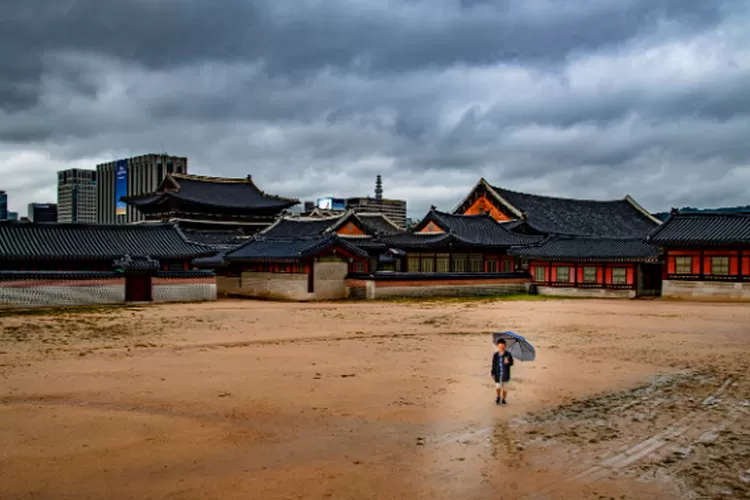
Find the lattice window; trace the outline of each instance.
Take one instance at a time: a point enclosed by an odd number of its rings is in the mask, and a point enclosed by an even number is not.
[[[692,269],[693,257],[687,256],[679,256],[675,258],[675,274],[692,274]]]
[[[618,285],[627,285],[627,272],[626,268],[612,268],[612,283]]]
[[[729,275],[729,257],[715,256],[711,258],[711,275]]]
[[[556,270],[556,281],[559,282],[569,282],[570,280],[570,268],[566,266],[564,267],[557,267]]]
[[[437,253],[436,256],[436,272],[445,273],[450,272],[450,258],[449,254],[445,253]]]
[[[538,267],[534,267],[534,277],[535,281],[540,282],[545,282],[546,280],[546,270],[547,270],[546,266],[536,266]]]
[[[597,283],[597,271],[596,267],[591,266],[583,267],[583,283]]]

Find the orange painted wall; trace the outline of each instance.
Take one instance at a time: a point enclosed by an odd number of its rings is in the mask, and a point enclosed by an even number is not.
[[[483,195],[471,204],[467,210],[465,210],[463,215],[473,215],[482,214],[488,211],[494,219],[498,221],[508,221],[512,218],[502,212],[493,205],[485,195]]]
[[[711,274],[711,257],[716,256],[724,256],[729,257],[729,273],[736,276],[740,274],[740,262],[738,252],[734,250],[718,249],[711,249],[703,251],[703,262],[701,262],[701,254],[700,250],[667,250],[667,274],[674,274],[676,271],[675,257],[682,256],[689,256],[693,258],[692,263],[692,274],[697,275],[701,275],[701,267],[704,274]],[[750,258],[743,256],[743,275],[750,275]]]
[[[365,235],[365,232],[357,226],[357,225],[350,221],[336,231],[340,235]]]
[[[433,222],[431,220],[426,226],[419,231],[420,232],[426,233],[439,232],[443,232],[443,230]]]

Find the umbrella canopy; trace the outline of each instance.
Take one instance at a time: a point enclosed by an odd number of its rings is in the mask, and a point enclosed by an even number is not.
[[[504,332],[497,332],[493,333],[493,344],[497,344],[498,340],[502,338],[506,341],[506,350],[511,353],[514,358],[523,361],[533,361],[535,358],[535,347],[523,337],[510,331],[506,331]]]

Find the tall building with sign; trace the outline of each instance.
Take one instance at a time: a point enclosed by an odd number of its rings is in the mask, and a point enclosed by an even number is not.
[[[81,169],[69,169],[58,172],[58,206],[57,218],[58,222],[71,223],[97,223],[96,213],[97,205],[96,171]]]
[[[135,196],[155,191],[168,174],[187,174],[187,158],[160,154],[148,154],[131,158],[118,160],[98,165],[96,169],[97,211],[97,222],[104,224],[123,224],[144,220],[144,215],[133,207],[122,201],[121,198],[127,196]]]

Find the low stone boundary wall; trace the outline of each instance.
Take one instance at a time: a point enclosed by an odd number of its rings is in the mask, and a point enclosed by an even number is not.
[[[531,277],[515,273],[509,274],[471,274],[467,273],[457,274],[446,273],[433,275],[400,273],[390,273],[382,275],[350,275],[346,282],[349,298],[373,300],[380,299],[407,298],[460,297],[509,295],[527,293]]]
[[[152,278],[152,301],[157,302],[181,302],[204,301],[216,300],[217,296],[217,287],[216,278],[212,276],[206,277],[156,277]]]
[[[630,299],[635,298],[637,294],[635,290],[627,289],[587,288],[567,287],[557,287],[537,286],[537,294],[547,296],[569,297],[592,298],[607,298]]]
[[[662,297],[697,300],[707,300],[750,301],[750,282],[727,282],[705,281],[681,280],[663,280]]]
[[[36,278],[0,279],[0,307],[37,307],[112,304],[123,303],[125,299],[125,278],[116,276],[84,277],[80,278],[62,277],[58,279],[43,277]]]
[[[126,303],[126,276],[115,272],[80,271],[74,272],[20,272],[0,271],[0,308],[23,307],[45,307],[114,304]],[[196,301],[216,300],[216,278],[210,273],[178,272],[180,273],[161,273],[151,278],[152,298],[153,302]]]

